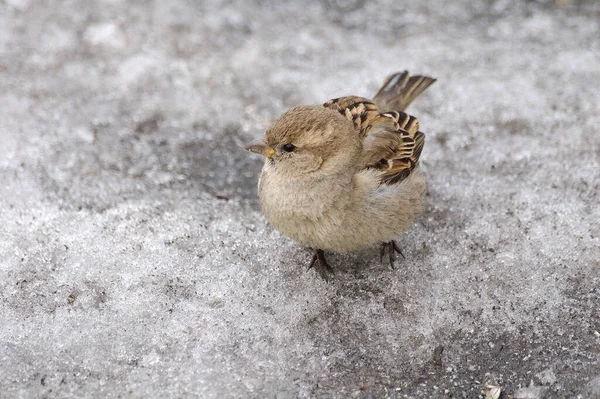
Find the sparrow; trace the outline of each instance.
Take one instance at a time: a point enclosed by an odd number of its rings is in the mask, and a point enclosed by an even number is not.
[[[418,163],[424,144],[425,135],[419,129],[418,119],[404,112],[408,105],[437,80],[426,76],[410,76],[408,71],[390,74],[371,100],[356,95],[332,99],[321,105],[301,105],[288,110],[267,129],[264,136],[247,144],[245,150],[263,155],[265,160],[258,184],[258,194],[263,214],[274,227],[300,244],[315,249],[308,269],[314,268],[326,281],[334,271],[325,258],[325,250],[343,253],[380,245],[380,262],[387,249],[392,269],[398,253],[404,257],[394,239],[403,234],[422,211],[426,182]]]

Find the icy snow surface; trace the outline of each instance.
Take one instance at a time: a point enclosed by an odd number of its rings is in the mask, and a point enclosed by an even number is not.
[[[598,397],[600,392],[600,3],[592,1],[333,1],[304,2],[4,0],[0,5],[0,397],[226,397],[287,398],[476,397],[486,392],[485,383],[501,386],[503,394],[528,393],[551,398]],[[405,69],[438,77],[438,82],[409,109],[420,121],[427,138],[422,160],[430,181],[426,212],[399,241],[406,256],[394,270],[379,262],[377,249],[349,255],[328,255],[338,272],[329,285],[305,269],[311,253],[267,226],[256,198],[256,182],[262,160],[240,148],[287,108],[349,94],[370,96],[389,72]]]

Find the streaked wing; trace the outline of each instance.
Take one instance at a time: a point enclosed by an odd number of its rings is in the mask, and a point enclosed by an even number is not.
[[[401,181],[407,177],[415,167],[419,159],[424,143],[424,134],[418,131],[419,127],[418,119],[403,112],[381,112],[378,106],[373,102],[365,98],[354,96],[348,96],[327,101],[324,106],[338,111],[353,123],[359,135],[363,141],[363,149],[362,166],[368,168],[376,168],[380,170],[383,184],[393,184]]]

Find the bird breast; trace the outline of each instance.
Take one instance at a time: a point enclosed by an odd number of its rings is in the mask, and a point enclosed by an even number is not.
[[[316,237],[325,237],[330,234],[333,224],[342,223],[341,216],[352,203],[351,181],[343,184],[335,179],[315,179],[298,177],[291,179],[281,176],[274,170],[266,166],[262,172],[259,181],[258,193],[263,213],[269,222],[287,236],[303,244],[313,246],[321,239]]]

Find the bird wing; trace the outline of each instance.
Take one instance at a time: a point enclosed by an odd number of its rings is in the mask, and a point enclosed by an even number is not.
[[[356,130],[363,142],[362,167],[367,168],[375,168],[380,170],[382,184],[393,184],[404,180],[415,168],[423,148],[425,135],[419,131],[419,124],[416,118],[400,111],[382,112],[377,104],[363,97],[349,96],[334,99],[327,101],[324,106],[339,112],[354,124]]]

